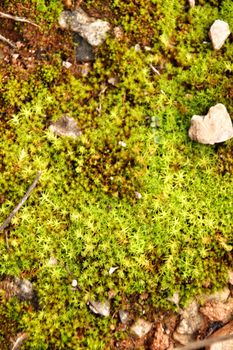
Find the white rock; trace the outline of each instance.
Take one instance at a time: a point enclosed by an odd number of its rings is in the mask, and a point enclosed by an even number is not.
[[[114,271],[118,269],[118,267],[111,267],[109,270],[109,275],[111,275],[115,272]]]
[[[49,265],[52,266],[56,266],[57,264],[57,259],[53,256],[51,256],[48,262]]]
[[[215,20],[210,29],[209,35],[212,42],[213,47],[215,50],[219,50],[223,45],[225,41],[230,34],[230,29],[228,23],[221,20]]]
[[[94,312],[95,314],[99,314],[103,316],[108,317],[110,314],[110,304],[108,300],[103,302],[89,300],[89,307],[93,313]]]
[[[127,311],[123,310],[119,310],[119,315],[120,319],[123,324],[126,323],[129,317],[129,315]]]
[[[195,5],[195,0],[189,0],[189,3],[190,7],[194,7]]]
[[[136,52],[140,52],[141,50],[141,48],[139,44],[136,44],[134,48]]]
[[[63,61],[62,64],[62,66],[66,68],[67,69],[69,69],[72,65],[73,64],[68,61]]]
[[[231,119],[226,109],[226,107],[220,103],[210,108],[208,114],[205,116],[194,115],[191,120],[191,126],[189,130],[189,137],[193,140],[203,144],[213,144],[225,141],[233,137],[233,128]]]
[[[83,38],[87,40],[90,45],[95,46],[102,44],[106,37],[107,33],[110,29],[110,25],[108,22],[90,17],[80,8],[73,11],[63,11],[59,18],[59,26],[63,29],[71,30],[80,34]]]
[[[73,279],[72,282],[72,287],[75,288],[76,288],[78,284],[77,280]]]
[[[146,321],[143,319],[138,319],[133,325],[131,328],[131,331],[136,335],[141,338],[142,337],[146,335],[151,329],[152,328],[152,324],[150,322]]]
[[[111,77],[108,79],[108,83],[114,86],[118,86],[117,85],[119,82],[119,80],[115,77]]]
[[[118,144],[122,147],[126,147],[128,145],[123,141],[119,141]]]
[[[135,196],[137,199],[141,199],[142,197],[141,193],[140,193],[137,191],[135,191]]]

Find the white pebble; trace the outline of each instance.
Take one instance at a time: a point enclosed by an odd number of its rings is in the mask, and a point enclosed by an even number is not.
[[[78,284],[77,280],[73,279],[72,282],[72,286],[73,288],[77,287]]]
[[[119,141],[118,144],[123,147],[126,147],[126,143],[122,141]]]
[[[73,64],[67,61],[63,61],[62,63],[63,67],[67,68],[68,70],[72,65]]]
[[[111,267],[109,270],[109,275],[111,275],[114,271],[118,269],[118,267]]]
[[[141,199],[142,197],[142,195],[138,192],[136,190],[135,195],[137,199]]]

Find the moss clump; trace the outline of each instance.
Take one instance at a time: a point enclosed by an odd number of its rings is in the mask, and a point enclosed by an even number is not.
[[[113,25],[120,25],[123,29],[123,38],[117,39],[111,33],[99,51],[90,73],[85,77],[80,76],[74,65],[69,72],[62,65],[63,58],[67,59],[72,51],[70,39],[66,47],[57,49],[55,39],[64,37],[56,29],[56,17],[62,5],[60,1],[51,2],[46,13],[43,1],[21,2],[21,16],[24,6],[40,17],[45,15],[41,39],[43,55],[28,35],[26,42],[36,50],[32,65],[2,65],[0,69],[0,90],[1,170],[0,181],[1,221],[5,219],[23,196],[39,170],[43,172],[41,180],[28,200],[14,218],[7,230],[8,249],[3,234],[0,239],[0,280],[6,275],[29,279],[38,293],[39,306],[36,311],[29,302],[13,299],[4,302],[0,312],[9,325],[28,334],[24,349],[106,349],[111,343],[111,338],[118,323],[117,311],[126,301],[140,311],[161,307],[168,309],[175,308],[166,298],[179,291],[183,303],[200,292],[220,288],[226,281],[226,271],[232,263],[232,210],[229,204],[232,197],[232,140],[218,146],[206,146],[191,142],[187,136],[191,115],[197,114],[205,115],[210,106],[220,102],[225,104],[231,115],[233,111],[230,102],[232,92],[229,80],[231,68],[232,47],[228,39],[220,51],[214,52],[208,38],[209,27],[216,18],[229,19],[230,2],[199,2],[194,9],[187,8],[185,1],[113,1],[87,1],[86,10],[94,13],[103,10]],[[48,126],[64,114],[74,117],[82,131],[82,136],[76,140],[54,136]],[[91,313],[87,305],[89,299],[102,300],[111,296],[112,318],[101,318]],[[13,1],[3,2],[2,11],[11,12]],[[138,308],[138,300],[141,293],[148,293],[146,302]],[[71,286],[72,279],[78,280],[78,289],[74,291]],[[51,40],[49,56],[45,48],[49,36]],[[110,267],[119,267],[113,274],[109,274]],[[5,330],[0,336],[8,343]],[[51,25],[49,33],[45,30],[47,21]],[[122,339],[122,331],[113,336]],[[51,264],[51,258],[56,258],[57,264]]]

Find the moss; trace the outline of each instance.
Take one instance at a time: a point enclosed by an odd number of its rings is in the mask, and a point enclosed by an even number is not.
[[[23,196],[39,169],[43,172],[40,182],[25,204],[13,219],[7,231],[9,251],[2,235],[0,239],[0,279],[7,275],[30,279],[38,292],[39,310],[34,310],[29,303],[13,299],[2,306],[4,318],[17,329],[29,334],[24,349],[107,349],[113,334],[111,325],[118,323],[117,311],[126,300],[137,308],[139,295],[146,292],[150,296],[143,307],[174,309],[167,298],[178,290],[184,304],[193,296],[204,291],[219,288],[226,282],[226,271],[232,263],[232,211],[229,204],[232,197],[232,140],[218,146],[205,146],[190,141],[187,132],[192,114],[206,114],[210,106],[222,102],[232,114],[230,101],[232,90],[229,81],[231,66],[232,48],[228,39],[219,52],[213,52],[208,36],[209,25],[220,15],[227,20],[230,2],[199,2],[195,8],[189,9],[184,1],[148,1],[88,1],[85,5],[89,11],[105,11],[113,25],[121,25],[125,33],[120,42],[112,34],[98,51],[96,60],[87,78],[62,68],[62,49],[51,51],[50,59],[40,60],[36,68],[0,67],[0,77],[8,76],[0,82],[1,139],[0,144],[2,158],[0,181],[2,207],[0,213],[3,221]],[[82,136],[76,140],[54,136],[47,126],[64,114],[74,117],[82,131]],[[40,18],[44,16],[42,31],[46,32],[47,23],[53,26],[62,5],[60,1],[51,1],[45,12],[45,1],[30,1],[27,6]],[[112,317],[104,319],[91,313],[86,303],[90,299],[104,299],[114,295],[111,301]],[[5,12],[10,12],[14,2],[3,3]],[[73,291],[70,284],[75,277],[80,289]],[[57,265],[52,266],[49,262],[51,257],[57,258]],[[118,267],[114,274],[109,275],[110,267]],[[108,81],[115,77],[115,86]],[[113,336],[122,338],[122,331]],[[135,50],[135,44],[140,44],[140,50]],[[73,49],[65,47],[66,54]],[[6,332],[2,336],[7,341]]]

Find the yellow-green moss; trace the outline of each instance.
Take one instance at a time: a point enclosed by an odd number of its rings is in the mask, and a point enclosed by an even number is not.
[[[33,310],[29,302],[9,301],[4,306],[5,320],[9,319],[29,335],[24,349],[106,349],[112,335],[110,324],[118,322],[117,312],[122,300],[144,292],[149,293],[148,304],[152,307],[174,308],[166,298],[178,290],[184,302],[192,296],[201,292],[208,286],[209,290],[221,287],[226,281],[226,270],[232,263],[232,209],[230,205],[232,197],[232,142],[228,141],[219,147],[202,145],[190,141],[187,134],[192,114],[205,114],[211,105],[221,102],[225,104],[229,112],[233,112],[230,102],[231,87],[229,77],[232,67],[232,49],[229,38],[220,52],[214,52],[208,38],[209,27],[216,18],[229,19],[230,2],[200,1],[194,9],[189,9],[185,1],[120,1],[113,2],[87,1],[87,8],[99,10],[102,4],[110,16],[109,20],[114,25],[122,25],[126,39],[119,42],[111,35],[98,51],[97,58],[88,76],[77,78],[63,68],[60,56],[56,53],[53,63],[43,62],[32,74],[24,77],[9,66],[7,80],[0,82],[1,139],[0,144],[2,161],[0,178],[1,198],[1,223],[6,218],[23,196],[39,169],[43,172],[40,182],[30,197],[12,221],[8,231],[9,251],[3,234],[0,239],[0,278],[9,275],[30,279],[38,292],[40,310]],[[76,119],[83,133],[78,140],[55,137],[48,128],[49,123],[56,120],[64,113]],[[90,312],[86,304],[90,298],[107,298],[110,292],[115,295],[112,304],[113,319],[100,318]],[[39,16],[56,19],[56,8],[61,8],[61,1],[53,1],[47,9],[43,1],[32,1],[31,5]],[[80,289],[74,292],[71,287],[72,278],[77,279]],[[49,257],[56,257],[57,265],[49,266]],[[115,76],[118,85],[113,86],[107,80]],[[3,4],[6,11],[13,2],[8,1]],[[119,267],[111,276],[108,271],[112,267]],[[142,50],[136,51],[134,46],[139,43]],[[156,74],[152,67],[160,71],[160,75]],[[136,191],[143,196],[136,199]],[[150,50],[145,50],[144,45],[150,46]],[[0,69],[1,76],[7,72]]]

